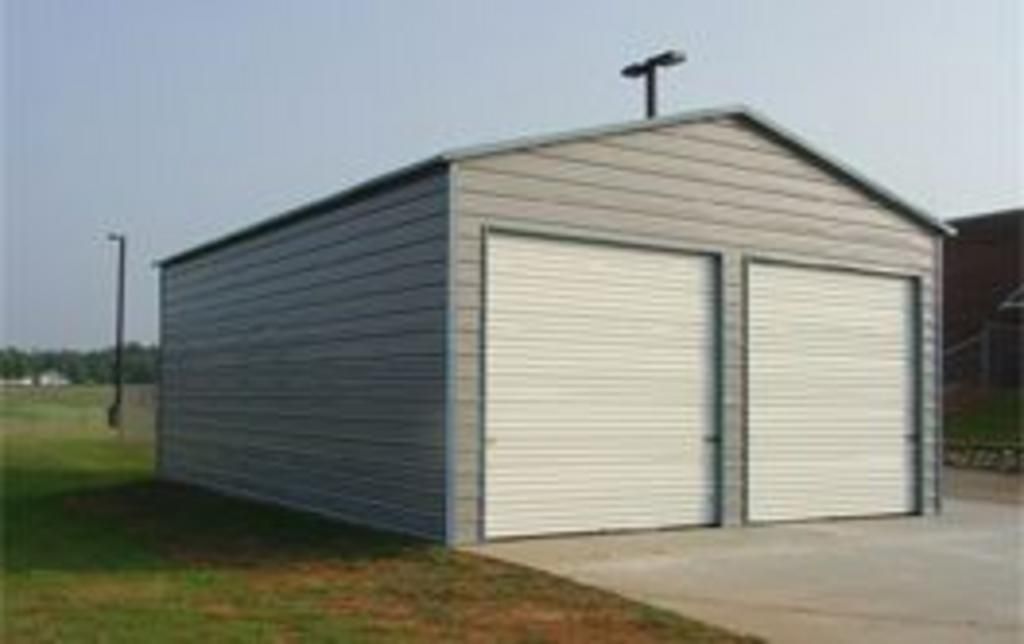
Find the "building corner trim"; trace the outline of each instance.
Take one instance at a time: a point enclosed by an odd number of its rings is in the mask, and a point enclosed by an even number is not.
[[[447,165],[447,201],[446,206],[447,228],[445,308],[445,348],[444,441],[445,475],[445,528],[444,541],[447,546],[453,546],[458,542],[457,527],[457,468],[458,464],[456,439],[457,401],[457,340],[458,332],[456,273],[458,262],[457,253],[457,219],[455,205],[455,192],[456,170],[454,162]]]

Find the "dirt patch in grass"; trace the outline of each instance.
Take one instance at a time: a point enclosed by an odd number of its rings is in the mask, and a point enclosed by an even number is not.
[[[1024,505],[1024,476],[1015,474],[963,469],[948,467],[944,470],[943,485],[945,495],[953,498],[991,502],[1013,505]]]
[[[410,553],[398,558],[355,565],[296,566],[252,572],[247,581],[255,593],[282,592],[316,595],[318,607],[329,613],[369,619],[393,636],[417,641],[504,642],[729,642],[752,641],[725,635],[720,631],[634,604],[623,599],[551,576],[463,553],[450,553],[440,558],[422,553]]]

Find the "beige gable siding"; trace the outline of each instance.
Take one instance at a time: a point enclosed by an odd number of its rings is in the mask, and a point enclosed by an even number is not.
[[[445,336],[449,230],[447,172],[436,172],[388,186],[323,214],[299,220],[166,267],[162,276],[161,328],[162,338],[159,470],[161,476],[314,511],[348,520],[439,539],[445,537]]]
[[[573,236],[640,242],[717,253],[722,259],[724,512],[727,521],[738,521],[743,513],[744,389],[743,280],[745,261],[756,256],[891,272],[920,279],[924,322],[921,351],[926,508],[934,507],[933,454],[936,416],[933,377],[935,235],[739,119],[725,118],[510,151],[458,161],[453,168],[453,220],[455,224],[455,392],[455,528],[458,541],[476,540],[480,506],[479,373],[483,234],[487,226],[562,233]]]

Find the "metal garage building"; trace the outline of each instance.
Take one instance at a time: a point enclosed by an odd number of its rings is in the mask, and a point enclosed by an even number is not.
[[[167,259],[161,263],[161,388],[157,466],[164,477],[452,543],[541,534],[930,512],[938,508],[937,342],[942,237],[948,229],[756,113],[740,108],[693,113],[446,153]]]

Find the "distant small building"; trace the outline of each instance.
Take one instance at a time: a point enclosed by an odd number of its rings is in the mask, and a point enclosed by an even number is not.
[[[5,387],[15,387],[30,386],[34,385],[32,377],[22,377],[20,378],[6,378],[0,379],[0,386]]]
[[[70,384],[70,380],[61,372],[54,370],[49,370],[37,374],[34,379],[34,384],[38,386],[47,387],[66,386]]]
[[[946,241],[944,263],[944,339],[946,362],[946,383],[1016,386],[1021,383],[1021,362],[1024,357],[1024,251],[1024,209],[1014,209],[957,219],[950,222],[958,230],[958,235]]]

